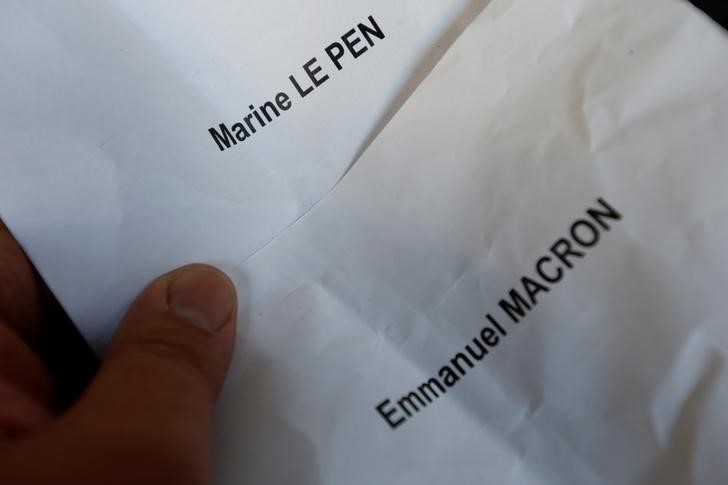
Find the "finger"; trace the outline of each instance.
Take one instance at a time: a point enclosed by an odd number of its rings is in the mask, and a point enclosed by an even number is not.
[[[37,356],[19,336],[6,325],[0,324],[0,378],[13,385],[44,408],[50,409],[52,398],[53,385],[51,377],[48,371]],[[0,399],[0,409],[6,403]]]
[[[117,390],[119,385],[128,386],[129,390],[140,391],[140,385],[149,385],[152,395],[174,400],[183,396],[189,401],[191,396],[211,407],[222,385],[233,349],[237,308],[236,288],[225,274],[210,266],[197,264],[181,268],[154,281],[132,305],[113,339],[96,383],[100,387],[110,381]],[[136,378],[145,376],[141,382]]]
[[[39,429],[53,418],[48,408],[41,405],[19,387],[0,377],[0,443],[21,438]],[[2,483],[12,483],[4,481]]]
[[[0,221],[0,316],[18,332],[23,338],[30,339],[38,334],[42,317],[42,292],[34,271],[24,252],[1,220]]]
[[[53,379],[56,384],[54,408],[59,409],[66,409],[80,394],[87,385],[98,365],[96,358],[80,336],[57,301],[32,266],[21,248],[0,219],[0,320],[9,325],[38,354],[40,358],[53,373]]]
[[[113,340],[108,355],[96,377],[83,397],[44,433],[11,449],[6,455],[9,466],[6,478],[31,477],[38,483],[51,479],[56,483],[65,483],[80,474],[108,483],[208,483],[210,462],[210,434],[213,403],[222,385],[233,347],[237,300],[232,282],[220,272],[208,266],[192,265],[162,277],[151,284],[133,304]],[[38,459],[38,453],[42,453],[49,464],[40,471],[31,463]],[[23,452],[32,448],[34,456],[31,461]],[[59,450],[63,450],[63,456],[77,458],[58,460]]]

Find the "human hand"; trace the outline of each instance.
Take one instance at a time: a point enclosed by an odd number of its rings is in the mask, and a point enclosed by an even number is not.
[[[33,350],[34,341],[45,326],[52,325],[42,284],[18,244],[0,220],[0,484],[72,484],[199,485],[210,481],[210,436],[213,405],[224,379],[233,348],[237,305],[234,286],[224,274],[209,266],[189,265],[161,277],[149,285],[131,306],[116,334],[98,372],[80,398],[66,410],[56,413],[52,407],[54,388],[50,373]]]

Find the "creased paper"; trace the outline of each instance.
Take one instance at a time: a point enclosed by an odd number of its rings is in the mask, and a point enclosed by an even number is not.
[[[337,186],[307,212],[255,252],[223,247],[214,259],[230,272],[240,291],[240,337],[228,382],[218,407],[216,430],[216,478],[218,483],[387,484],[511,484],[722,483],[728,478],[725,404],[728,399],[726,307],[723,282],[728,271],[728,167],[728,40],[723,32],[684,1],[575,0],[549,1],[494,0],[471,24]],[[74,284],[73,266],[94,256],[77,254],[72,262],[43,266],[58,249],[32,231],[41,216],[17,211],[11,221],[56,289]],[[172,254],[205,253],[217,238],[169,237],[161,223],[152,229]],[[133,232],[109,236],[104,251],[137,257],[143,237]],[[138,282],[125,274],[128,292],[85,289],[101,301],[118,296],[117,307]],[[174,205],[194,210],[198,200],[182,187],[169,188]],[[112,311],[97,323],[84,326],[88,335],[109,334]],[[89,204],[99,184],[67,196]],[[101,170],[95,177],[118,185],[124,177]],[[163,270],[163,263],[143,259],[151,274]],[[82,304],[66,299],[72,313],[84,314]],[[111,202],[99,214],[120,209],[122,202]]]
[[[487,2],[480,0],[385,2],[296,1],[248,2],[226,0],[177,2],[107,1],[70,2],[8,1],[0,5],[0,80],[2,84],[0,213],[40,267],[48,283],[95,347],[104,347],[111,329],[140,287],[160,271],[201,259],[224,266],[243,261],[301,216],[336,184],[368,142],[461,30]],[[230,147],[221,151],[210,130],[222,131],[221,123],[231,132]],[[69,274],[68,262],[77,268]]]

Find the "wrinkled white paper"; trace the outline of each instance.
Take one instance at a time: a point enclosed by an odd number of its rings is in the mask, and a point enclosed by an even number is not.
[[[725,34],[685,3],[668,1],[495,1],[474,22],[334,191],[299,222],[239,268],[236,277],[248,294],[250,322],[219,417],[219,463],[221,482],[278,480],[296,474],[306,483],[714,484],[728,480],[728,394],[725,280],[728,270],[728,164],[728,41]],[[517,326],[509,321],[499,304],[525,275],[540,281],[534,265],[561,238],[598,203],[601,197],[623,215],[600,232],[600,240],[566,271]],[[487,313],[508,330],[508,336],[481,361],[442,396],[429,403],[419,390],[488,326]],[[387,398],[393,421],[407,416],[396,403],[414,390],[426,404],[393,431],[375,408]],[[299,459],[279,462],[282,447]],[[552,260],[544,267],[552,276],[558,264]]]
[[[728,478],[728,424],[724,409],[728,401],[726,305],[723,282],[728,271],[728,165],[728,42],[727,35],[686,3],[674,0],[529,0],[494,0],[464,33],[336,188],[291,226],[240,263],[240,250],[219,259],[237,283],[241,297],[240,342],[218,411],[216,469],[218,483],[403,484],[513,484],[722,483]],[[507,332],[472,369],[466,365],[451,387],[441,375],[457,354],[492,327],[488,314]],[[523,291],[523,276],[545,285],[525,317],[514,324],[498,302]],[[73,268],[90,259],[80,254],[44,273],[59,291],[89,274]],[[18,211],[10,221],[37,260],[52,247],[29,244],[40,235],[24,230],[44,216]],[[447,390],[414,410],[398,403],[434,376]],[[563,238],[583,255],[560,262],[553,250]],[[547,284],[535,269],[545,256],[547,276],[564,271],[558,282]],[[620,218],[596,219],[587,209],[618,210]],[[136,234],[126,234],[109,253],[127,251]],[[395,430],[376,408],[389,399],[383,408],[398,424]],[[115,294],[89,289],[89,297],[113,298]],[[192,240],[203,251],[216,241]],[[87,324],[88,336],[107,331]],[[158,273],[164,265],[147,260]],[[185,192],[178,200],[196,203]],[[163,239],[164,225],[153,229]]]
[[[64,305],[95,347],[103,347],[115,322],[133,296],[161,268],[170,269],[191,260],[205,260],[224,266],[239,262],[263,246],[307,210],[334,186],[373,136],[461,30],[488,3],[484,0],[342,2],[338,0],[253,2],[234,0],[163,2],[97,0],[72,2],[8,1],[0,3],[0,83],[2,87],[0,213],[25,246]],[[207,130],[224,122],[231,125],[280,92],[288,93],[294,106],[250,138],[221,153]],[[329,61],[325,48],[362,23],[371,27],[371,15],[386,36],[356,58],[347,52],[340,60],[340,71]],[[312,86],[302,68],[313,56],[327,81],[302,99],[288,78],[294,74],[303,91]],[[348,37],[357,52],[367,45],[359,31]],[[78,273],[68,274],[67,264],[78,263]]]

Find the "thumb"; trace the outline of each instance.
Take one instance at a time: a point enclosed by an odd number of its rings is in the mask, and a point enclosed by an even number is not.
[[[193,484],[208,483],[210,467],[210,433],[213,404],[221,388],[233,348],[237,301],[233,284],[223,273],[206,265],[190,265],[161,277],[150,284],[132,305],[113,339],[107,355],[96,377],[84,395],[69,412],[56,423],[55,432],[51,432],[57,446],[68,445],[83,456],[81,464],[63,463],[53,472],[57,478],[79,476],[97,477],[104,483],[176,483]]]
[[[148,286],[131,306],[116,333],[94,384],[89,391],[88,399],[103,404],[101,397],[110,386],[115,396],[122,394],[173,406],[178,400],[198,402],[210,411],[222,385],[233,349],[237,304],[235,286],[225,274],[211,266],[196,264],[180,268],[157,279]]]

